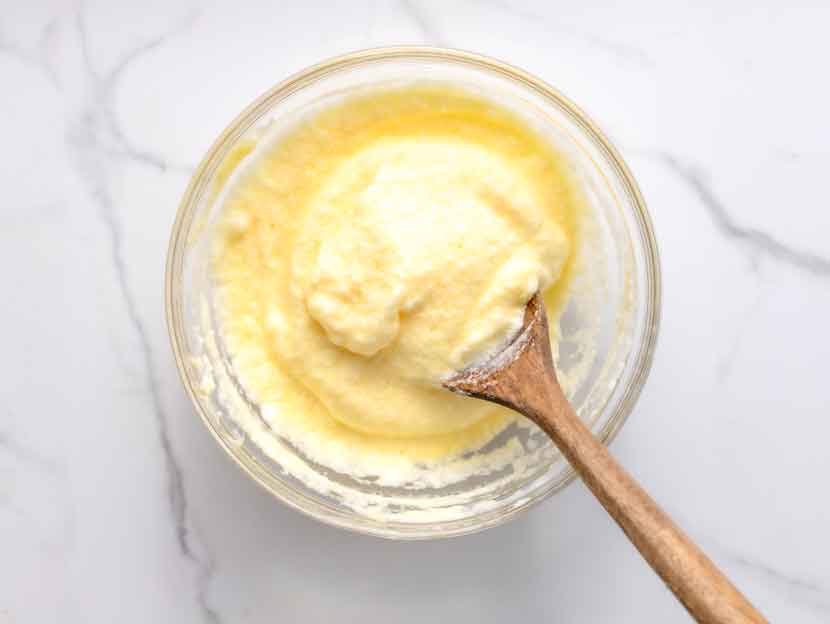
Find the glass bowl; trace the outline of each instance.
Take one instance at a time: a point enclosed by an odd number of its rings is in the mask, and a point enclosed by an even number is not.
[[[235,147],[258,140],[266,131],[288,126],[306,111],[365,87],[426,81],[459,85],[494,99],[528,120],[564,154],[581,185],[588,210],[578,258],[580,269],[559,324],[557,367],[572,405],[604,444],[613,438],[633,408],[649,371],[657,335],[660,303],[660,275],[656,242],[644,201],[629,170],[609,141],[580,109],[547,84],[517,68],[471,53],[428,47],[392,47],[355,52],[318,64],[276,85],[242,112],[214,143],[196,171],[180,205],[170,241],[166,275],[166,313],[174,354],[185,388],[207,427],[222,447],[247,474],[283,502],[319,520],[350,530],[391,538],[412,539],[459,535],[501,524],[561,489],[576,477],[573,471],[540,430],[519,420],[478,452],[509,459],[490,463],[489,470],[440,487],[388,487],[335,472],[308,459],[288,441],[269,430],[257,404],[246,395],[225,352],[215,312],[214,291],[208,267],[211,234],[220,208],[220,191],[235,160]]]

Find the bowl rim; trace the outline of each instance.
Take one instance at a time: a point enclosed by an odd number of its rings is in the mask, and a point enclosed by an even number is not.
[[[659,251],[652,221],[641,192],[628,166],[610,140],[584,111],[558,90],[535,76],[515,66],[482,54],[447,47],[404,45],[367,48],[332,57],[294,73],[265,91],[235,117],[212,144],[193,173],[178,206],[169,241],[165,269],[165,313],[168,332],[179,376],[192,404],[210,433],[227,455],[255,482],[282,503],[321,522],[357,533],[402,540],[432,539],[470,534],[503,524],[565,488],[576,479],[576,472],[568,465],[562,478],[534,492],[519,504],[481,522],[471,523],[468,518],[457,522],[465,524],[438,531],[406,523],[406,531],[398,530],[396,523],[350,522],[336,515],[316,513],[288,494],[262,479],[212,423],[187,371],[183,343],[185,339],[178,331],[179,312],[175,304],[175,270],[182,260],[184,247],[181,243],[185,222],[190,215],[194,196],[209,167],[224,144],[249,128],[263,108],[269,107],[275,98],[283,98],[327,75],[358,65],[387,60],[440,60],[494,72],[519,83],[560,106],[601,151],[628,194],[643,245],[642,253],[646,275],[645,310],[642,335],[633,365],[633,373],[615,412],[596,435],[605,446],[610,444],[628,418],[642,390],[651,368],[659,332],[662,292]],[[442,522],[445,527],[455,522]]]

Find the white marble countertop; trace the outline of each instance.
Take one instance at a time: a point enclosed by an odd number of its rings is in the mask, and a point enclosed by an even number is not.
[[[3,363],[0,390],[0,623],[383,622],[685,622],[688,617],[579,483],[509,525],[466,538],[426,543],[396,543],[348,534],[314,522],[274,501],[230,463],[204,429],[179,385],[163,319],[163,271],[170,225],[190,173],[207,147],[235,114],[274,82],[319,59],[354,49],[393,43],[431,43],[475,50],[520,65],[558,87],[587,110],[618,144],[638,178],[653,214],[662,252],[665,293],[662,332],[654,367],[639,405],[613,447],[616,454],[774,622],[830,622],[830,377],[830,207],[826,185],[830,172],[829,4],[823,3],[730,2],[694,8],[669,2],[603,3],[386,1],[344,2],[104,2],[84,4],[6,0],[0,12],[0,189],[0,262]]]

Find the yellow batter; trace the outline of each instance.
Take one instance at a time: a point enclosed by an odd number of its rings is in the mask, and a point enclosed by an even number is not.
[[[351,454],[421,463],[448,457],[481,445],[502,429],[512,416],[501,408],[441,390],[438,380],[501,345],[520,325],[525,302],[541,288],[554,320],[566,294],[577,237],[578,200],[564,160],[522,120],[492,102],[455,88],[432,85],[372,91],[347,98],[307,117],[286,134],[236,153],[227,166],[237,168],[227,181],[214,259],[214,277],[218,290],[223,334],[239,380],[262,407],[263,417],[322,461]]]

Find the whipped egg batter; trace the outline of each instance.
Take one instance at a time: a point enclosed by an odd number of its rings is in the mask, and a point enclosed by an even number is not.
[[[500,347],[520,327],[525,303],[538,289],[544,293],[552,328],[566,298],[579,238],[579,198],[564,159],[525,121],[494,102],[455,87],[411,86],[369,91],[343,99],[303,118],[289,131],[247,147],[228,161],[234,170],[225,181],[212,265],[221,330],[236,375],[270,427],[324,466],[367,474],[392,471],[395,466],[436,464],[482,446],[515,418],[511,412],[488,403],[455,395],[440,387],[440,380]]]

